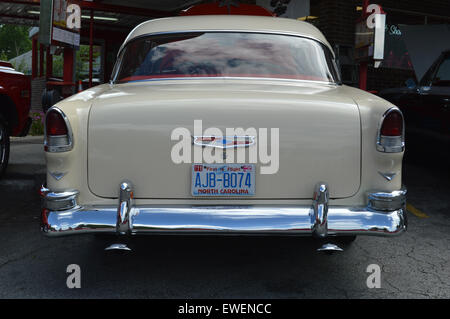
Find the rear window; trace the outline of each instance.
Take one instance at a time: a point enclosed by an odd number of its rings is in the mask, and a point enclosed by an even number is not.
[[[238,77],[273,78],[335,82],[338,78],[333,59],[329,50],[323,45],[313,40],[295,36],[272,34],[224,32],[197,32],[178,34],[147,36],[133,40],[126,45],[119,58],[115,78],[115,83],[122,83],[163,78],[192,77]]]

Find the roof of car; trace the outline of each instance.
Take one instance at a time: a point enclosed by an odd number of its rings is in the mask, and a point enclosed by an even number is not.
[[[230,15],[200,15],[198,16],[186,16],[172,17],[150,20],[142,23],[134,28],[127,37],[122,47],[128,42],[134,38],[149,34],[178,32],[199,31],[243,31],[247,32],[252,31],[274,33],[281,33],[297,35],[314,39],[324,44],[332,49],[330,45],[322,33],[316,27],[309,23],[292,19],[260,16]]]

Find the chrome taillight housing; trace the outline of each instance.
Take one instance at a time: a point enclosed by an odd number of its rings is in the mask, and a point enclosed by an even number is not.
[[[403,115],[399,109],[395,107],[392,107],[384,113],[380,122],[377,135],[377,139],[376,146],[378,151],[388,153],[396,153],[404,151],[405,146],[404,131],[404,122]]]
[[[73,140],[72,131],[68,119],[64,113],[60,109],[53,107],[47,111],[45,121],[45,129],[44,150],[47,152],[63,152],[70,151],[73,147]]]

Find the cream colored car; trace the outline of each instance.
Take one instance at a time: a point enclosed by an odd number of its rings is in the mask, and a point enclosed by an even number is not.
[[[189,16],[153,20],[140,24],[129,35],[120,49],[111,82],[84,91],[60,102],[47,111],[45,145],[47,164],[47,182],[41,191],[44,202],[42,230],[49,236],[90,233],[144,234],[193,233],[306,235],[319,237],[369,235],[391,236],[400,234],[406,229],[405,190],[402,186],[402,161],[404,149],[404,129],[403,116],[396,106],[372,94],[341,84],[332,49],[320,31],[308,23],[282,18],[248,16]]]

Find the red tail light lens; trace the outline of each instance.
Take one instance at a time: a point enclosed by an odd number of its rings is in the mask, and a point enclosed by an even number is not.
[[[51,153],[58,152],[65,152],[71,150],[73,147],[73,138],[72,133],[69,122],[64,114],[59,108],[53,107],[47,112],[46,119],[46,129],[44,143],[44,150]]]
[[[376,146],[378,151],[388,153],[395,153],[402,152],[405,147],[404,137],[403,116],[400,110],[394,107],[386,111],[383,115],[381,126],[379,129],[378,133]]]
[[[46,130],[47,136],[56,136],[67,135],[68,131],[66,123],[64,119],[60,113],[56,111],[49,111],[49,112],[46,117]]]
[[[400,112],[396,111],[391,111],[385,118],[382,124],[381,131],[382,132],[380,132],[382,136],[401,136],[403,132],[403,118]]]

